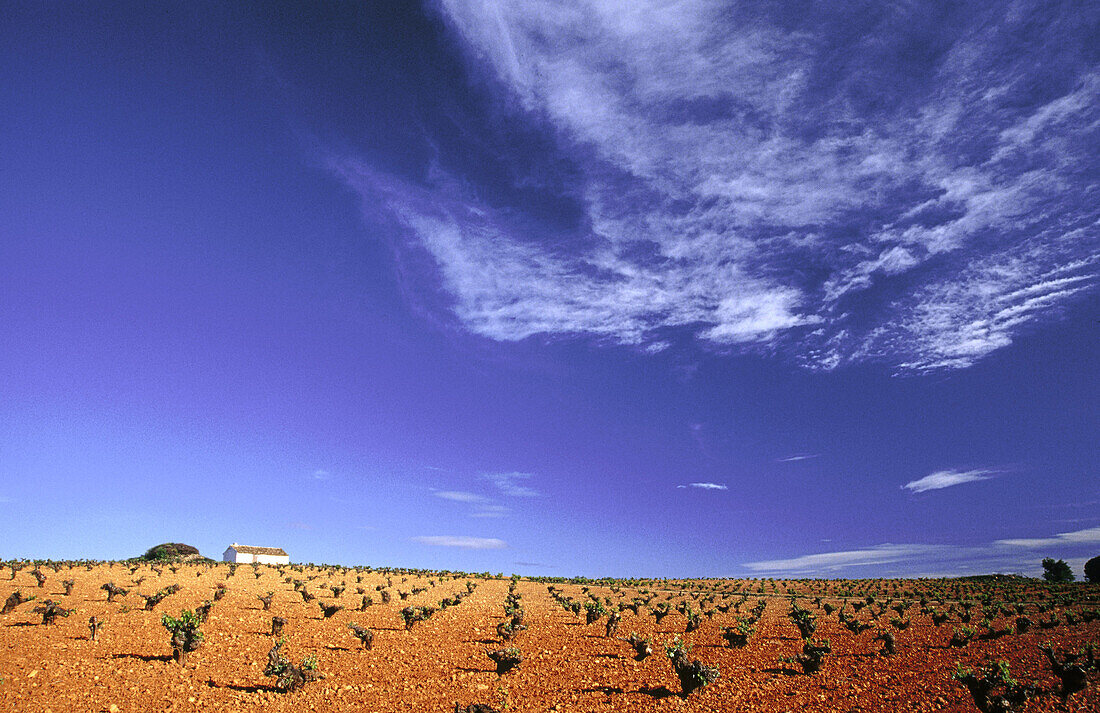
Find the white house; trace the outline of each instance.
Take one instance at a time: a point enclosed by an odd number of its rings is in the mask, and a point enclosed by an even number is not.
[[[290,562],[289,555],[281,548],[245,546],[234,543],[225,550],[222,561],[234,563],[286,564]]]

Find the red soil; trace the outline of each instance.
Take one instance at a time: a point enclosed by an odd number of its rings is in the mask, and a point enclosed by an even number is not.
[[[499,678],[485,651],[503,647],[496,634],[510,582],[350,570],[291,570],[242,566],[227,580],[228,568],[188,564],[158,576],[145,564],[133,574],[122,564],[49,571],[45,588],[38,588],[28,566],[7,582],[8,569],[0,569],[0,598],[16,590],[39,597],[0,617],[0,711],[195,711],[200,710],[329,711],[453,711],[455,704],[486,703],[501,711],[800,711],[977,711],[967,689],[950,677],[958,662],[974,669],[990,658],[1008,660],[1015,679],[1053,691],[1059,685],[1038,647],[1048,641],[1066,651],[1100,640],[1100,622],[1081,623],[974,641],[963,649],[946,646],[958,618],[936,628],[914,603],[907,613],[913,624],[896,634],[898,654],[881,657],[873,628],[855,636],[812,604],[810,597],[825,594],[825,602],[840,603],[821,583],[791,584],[809,597],[799,601],[817,615],[817,637],[830,640],[833,648],[820,673],[808,677],[778,659],[801,651],[800,635],[787,616],[786,583],[768,592],[766,609],[749,644],[741,650],[727,647],[719,634],[757,601],[757,583],[685,582],[649,585],[654,605],[670,595],[673,606],[692,593],[733,584],[752,592],[741,612],[717,613],[696,631],[685,634],[685,617],[675,611],[658,624],[643,606],[640,616],[624,610],[617,635],[626,638],[632,631],[652,639],[653,655],[639,663],[624,640],[604,637],[604,618],[591,626],[553,601],[545,584],[523,581],[517,586],[529,628],[513,641],[525,659],[517,669]],[[273,641],[269,635],[272,615],[286,618],[284,651],[295,661],[314,654],[324,678],[292,693],[279,693],[262,673]],[[202,628],[206,640],[182,668],[173,659],[161,615],[194,608],[211,597],[218,581],[230,588]],[[678,635],[691,647],[690,657],[720,668],[720,679],[684,699],[663,647]],[[1100,687],[1093,672],[1088,688],[1065,701],[1050,692],[1029,699],[1023,711],[1100,711]],[[442,598],[466,591],[467,580],[479,585],[465,600],[406,630],[398,612],[406,605],[437,606]],[[31,609],[49,597],[76,612],[46,627]],[[175,583],[183,589],[146,612],[140,596]],[[372,650],[366,651],[348,628],[351,621],[376,631]],[[286,579],[316,576],[305,585],[318,599],[306,604]],[[110,605],[100,586],[109,580],[131,591]],[[317,601],[342,603],[346,609],[324,620]],[[88,620],[94,614],[103,625],[97,642],[89,641]],[[390,578],[393,601],[383,606],[376,588]],[[579,585],[557,585],[569,598],[587,600]],[[929,583],[887,582],[883,587],[928,589]],[[275,591],[271,612],[264,612],[257,596]],[[348,587],[336,601],[326,587],[344,581]],[[1100,592],[1094,585],[1079,586],[1081,601]],[[376,602],[361,613],[359,587]],[[591,594],[619,599],[609,588],[592,586]],[[75,579],[73,594],[64,597],[61,580]],[[624,586],[620,593],[627,603],[639,592]],[[403,601],[396,592],[428,587]],[[879,620],[884,628],[894,613],[887,611]],[[730,604],[742,598],[739,592],[723,599]],[[1015,616],[998,619],[1003,629]],[[1096,604],[1072,604],[1077,611]]]

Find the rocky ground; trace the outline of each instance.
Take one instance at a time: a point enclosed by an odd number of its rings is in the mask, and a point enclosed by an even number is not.
[[[895,612],[885,611],[869,630],[854,635],[820,605],[857,601],[840,583],[719,581],[652,582],[630,586],[555,585],[562,599],[585,602],[593,596],[616,603],[649,598],[638,614],[624,610],[616,637],[606,637],[606,616],[592,624],[562,607],[543,583],[520,581],[515,586],[527,628],[513,640],[524,661],[502,676],[485,652],[505,647],[497,633],[510,585],[508,580],[361,570],[239,566],[231,577],[228,565],[182,564],[174,570],[118,563],[41,569],[46,583],[40,588],[28,565],[13,574],[0,567],[0,599],[16,591],[38,597],[0,616],[0,709],[18,711],[185,711],[208,710],[319,711],[453,711],[456,704],[484,703],[499,711],[800,711],[977,711],[969,691],[951,677],[957,663],[974,669],[991,659],[1007,660],[1014,679],[1035,689],[1022,711],[1100,711],[1100,683],[1091,671],[1087,688],[1065,700],[1056,693],[1060,683],[1038,647],[1045,642],[1069,651],[1100,640],[1100,622],[1067,624],[975,640],[960,649],[947,645],[962,609],[938,628],[915,601],[922,595],[950,603],[983,594],[1021,600],[1032,620],[1050,616],[1037,608],[1053,601],[1045,588],[949,590],[933,582],[858,584],[878,591],[877,605],[909,601],[904,631],[888,624]],[[323,678],[292,692],[280,692],[264,671],[274,639],[270,634],[273,615],[286,618],[283,649],[296,661],[312,655]],[[227,588],[202,627],[204,641],[182,667],[176,663],[161,617],[211,601],[218,583]],[[829,639],[832,650],[816,675],[805,675],[798,664],[780,661],[802,651],[802,639],[788,615],[791,594],[816,617],[815,639]],[[685,697],[664,648],[679,636],[690,647],[689,657],[719,668],[718,680]],[[730,649],[720,634],[761,599],[767,603],[748,645]],[[438,606],[443,599],[468,592],[467,582],[477,586],[461,601],[406,629],[400,611],[405,606]],[[657,622],[648,609],[662,602],[713,613],[690,633],[683,613],[675,611]],[[1088,612],[1100,588],[1079,584],[1071,601],[1058,599],[1053,613]],[[48,598],[73,612],[47,626],[33,609]],[[624,638],[633,633],[652,639],[653,654],[640,662]],[[181,588],[147,612],[141,596],[175,584]],[[874,638],[879,627],[895,634],[897,653],[886,657]],[[370,651],[352,635],[350,622],[372,629],[375,637]],[[130,591],[109,604],[101,586],[109,581]],[[96,642],[90,639],[88,621],[93,615],[102,624]],[[318,602],[345,607],[326,619]],[[298,579],[316,600],[304,602],[293,581]],[[994,620],[994,628],[1008,628],[1016,612]],[[389,592],[393,600],[382,605],[379,587]],[[375,603],[358,612],[364,593]],[[273,591],[270,612],[259,600]],[[73,579],[72,593],[65,596],[62,582]],[[856,614],[869,621],[873,605]],[[335,597],[330,586],[347,587]]]

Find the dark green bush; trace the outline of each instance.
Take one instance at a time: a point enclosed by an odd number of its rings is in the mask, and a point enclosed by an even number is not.
[[[160,562],[174,560],[182,557],[200,554],[198,549],[192,546],[181,543],[164,543],[155,546],[146,551],[140,559],[145,561],[156,562]]]

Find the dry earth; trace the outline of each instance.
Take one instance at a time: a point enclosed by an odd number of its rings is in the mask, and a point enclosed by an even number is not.
[[[375,711],[453,711],[456,704],[485,703],[500,711],[653,711],[685,713],[697,711],[968,711],[978,710],[965,687],[950,678],[957,662],[975,668],[990,658],[1007,660],[1017,680],[1046,689],[1024,704],[1023,711],[1100,711],[1100,684],[1094,671],[1087,688],[1064,701],[1053,693],[1059,682],[1038,648],[1044,641],[1069,651],[1100,640],[1100,622],[1079,623],[974,641],[960,649],[946,645],[959,619],[935,627],[916,601],[922,594],[950,601],[978,597],[979,589],[932,590],[940,581],[823,582],[721,581],[648,582],[631,586],[554,585],[564,597],[587,602],[590,594],[619,603],[652,596],[650,604],[686,602],[715,613],[695,631],[685,634],[686,617],[675,611],[657,623],[646,607],[623,613],[618,637],[634,632],[652,639],[653,655],[639,662],[625,640],[605,637],[605,618],[589,626],[554,600],[546,584],[523,580],[516,587],[528,627],[514,642],[525,658],[518,668],[500,677],[485,652],[502,646],[496,632],[510,584],[508,580],[348,569],[241,567],[230,577],[228,565],[183,564],[174,572],[118,563],[41,569],[48,579],[40,589],[28,565],[8,580],[9,569],[0,567],[0,598],[17,591],[38,597],[0,617],[0,709],[16,711]],[[878,593],[877,602],[911,600],[908,629],[895,631],[898,654],[883,657],[873,628],[855,636],[813,602],[814,597],[838,606],[846,586]],[[291,693],[279,692],[264,674],[273,615],[286,618],[284,649],[296,660],[314,654],[324,678]],[[202,627],[206,640],[181,668],[174,660],[161,618],[210,600],[218,582],[229,587]],[[833,652],[815,676],[779,659],[801,651],[800,634],[787,615],[791,593],[817,616],[817,637],[831,640]],[[691,648],[691,656],[720,669],[718,681],[684,698],[663,647],[679,635]],[[768,603],[747,647],[728,648],[720,634],[762,598]],[[406,630],[399,610],[406,605],[437,606],[443,598],[467,591],[466,582],[478,585],[463,601]],[[1100,587],[1076,584],[1072,602],[1054,611],[1095,609]],[[48,626],[32,609],[48,598],[76,611]],[[173,584],[182,588],[147,612],[140,596]],[[1049,592],[1037,584],[1030,589],[992,592],[1040,603]],[[373,648],[366,651],[347,626],[353,622],[375,630]],[[111,580],[131,592],[109,604],[101,585]],[[90,641],[87,621],[94,615],[103,625],[97,641]],[[322,617],[319,601],[346,607],[328,619]],[[293,586],[299,578],[317,599],[307,604]],[[274,591],[271,612],[263,611],[258,596]],[[362,612],[360,588],[376,602]],[[393,594],[391,603],[380,604],[379,585]],[[1013,622],[1016,612],[994,622],[1003,628]],[[1028,602],[1028,615],[1037,622],[1043,616]],[[62,581],[74,579],[72,594],[64,595]],[[327,587],[347,584],[337,599]],[[886,629],[893,612],[886,611],[878,621]],[[397,593],[426,588],[402,601]],[[744,600],[740,610],[716,611]]]

